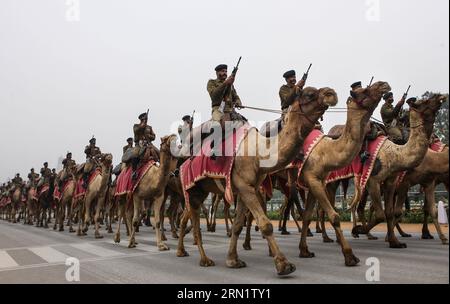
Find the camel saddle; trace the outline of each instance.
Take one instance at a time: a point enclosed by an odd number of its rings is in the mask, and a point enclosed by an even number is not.
[[[387,131],[384,125],[371,121],[370,121],[366,124],[364,132],[366,141],[367,140],[372,140],[376,139],[379,135],[386,135]],[[334,139],[337,139],[341,137],[344,132],[345,126],[346,125],[337,125],[330,129],[329,134],[328,132],[327,137]],[[374,133],[374,129],[376,130]]]

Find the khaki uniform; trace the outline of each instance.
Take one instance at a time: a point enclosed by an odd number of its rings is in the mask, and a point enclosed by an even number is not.
[[[241,106],[242,104],[240,99],[233,85],[231,87],[224,83],[224,81],[217,79],[210,79],[207,84],[207,90],[210,96],[212,103],[212,121],[221,121],[225,113],[232,113],[235,106]],[[220,108],[223,101],[224,103],[223,112]]]
[[[282,86],[281,87],[279,91],[279,95],[281,103],[281,108],[282,108],[284,115],[287,111],[287,110],[292,104],[299,95],[300,91],[299,87],[295,85],[290,85],[286,84]]]
[[[125,154],[125,152],[129,149],[133,147],[132,144],[130,145],[125,145],[123,148],[123,154]]]
[[[38,180],[39,176],[40,175],[34,172],[30,172],[28,175],[28,180],[29,178],[28,185],[30,187],[35,187],[36,185],[36,181]]]
[[[386,102],[382,107],[381,112],[382,120],[388,131],[388,135],[394,143],[402,143],[404,139],[403,138],[401,127],[398,123],[398,119],[401,109],[402,111],[403,103],[398,103],[395,107],[391,104]]]
[[[86,174],[92,172],[95,166],[95,163],[93,159],[101,155],[101,150],[96,146],[88,145],[87,147],[86,145],[84,152],[86,155],[86,163],[84,167],[84,173]]]
[[[133,127],[134,139],[135,145],[135,149],[133,149],[133,158],[139,158],[144,154],[147,147],[151,149],[151,153],[152,157],[155,161],[159,161],[159,150],[151,143],[155,140],[156,136],[151,126],[149,125],[135,124]]]
[[[62,162],[64,170],[65,169],[72,168],[76,166],[76,162],[72,159],[65,158]]]

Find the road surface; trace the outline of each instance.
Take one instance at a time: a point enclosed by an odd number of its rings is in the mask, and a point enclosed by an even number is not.
[[[152,228],[143,227],[137,237],[138,246],[134,249],[128,249],[126,237],[123,232],[121,244],[114,244],[112,239],[113,235],[101,230],[105,238],[96,240],[91,229],[86,236],[80,238],[66,231],[62,232],[20,224],[13,224],[0,220],[0,283],[78,283],[66,281],[66,272],[71,266],[64,265],[68,257],[78,258],[80,265],[79,283],[245,283],[255,284],[260,283],[351,283],[374,284],[366,280],[366,272],[373,273],[366,264],[367,258],[374,257],[379,260],[379,283],[449,283],[449,247],[441,244],[440,240],[421,240],[419,234],[414,233],[413,238],[404,240],[408,245],[408,249],[389,249],[385,242],[383,232],[374,232],[380,239],[376,241],[369,241],[364,236],[359,239],[348,238],[355,254],[361,261],[358,267],[346,267],[339,247],[336,243],[328,244],[322,243],[320,234],[308,239],[310,251],[315,252],[316,257],[312,259],[299,259],[298,254],[299,233],[291,228],[292,235],[282,236],[276,231],[276,238],[283,252],[298,267],[295,273],[285,277],[277,277],[273,261],[269,256],[266,243],[258,232],[252,231],[252,251],[243,251],[242,246],[242,235],[238,245],[240,258],[247,263],[247,267],[240,269],[228,269],[225,265],[225,259],[228,248],[229,240],[225,233],[223,225],[219,225],[216,233],[202,231],[207,255],[216,262],[216,267],[200,268],[197,247],[192,245],[192,233],[186,237],[186,248],[191,256],[182,258],[176,257],[176,241],[167,232],[169,251],[159,252],[155,245],[155,233]],[[329,235],[334,239],[334,234],[330,231]]]

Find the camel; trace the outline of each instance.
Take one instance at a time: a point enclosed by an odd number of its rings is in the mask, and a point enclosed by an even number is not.
[[[93,180],[89,184],[81,204],[81,208],[79,215],[77,235],[79,236],[87,234],[92,214],[94,215],[95,234],[95,238],[103,238],[99,231],[99,225],[100,211],[102,210],[105,200],[108,182],[111,174],[112,156],[111,154],[101,154],[99,158],[100,163],[101,173],[95,176]],[[81,229],[82,223],[83,225],[83,229]]]
[[[278,275],[286,275],[295,271],[295,265],[289,262],[279,248],[273,234],[273,228],[262,207],[263,199],[259,190],[260,186],[269,173],[280,170],[285,167],[295,158],[304,139],[313,128],[316,122],[329,107],[337,104],[337,95],[333,89],[327,88],[318,89],[308,86],[293,103],[284,118],[284,126],[276,137],[268,138],[260,133],[254,128],[248,130],[247,134],[239,144],[237,152],[231,172],[231,186],[238,199],[235,219],[233,223],[231,240],[226,262],[227,267],[234,268],[246,267],[246,263],[238,258],[237,249],[237,241],[244,224],[246,209],[249,209],[254,217],[274,256],[274,261]],[[201,205],[210,193],[224,195],[224,181],[210,178],[206,178],[197,182],[193,188],[189,189],[189,210],[182,219],[177,253],[179,257],[188,256],[183,243],[187,220],[191,218],[193,225],[194,237],[197,241],[197,245],[201,256],[200,265],[206,267],[215,265],[213,261],[207,257],[203,248],[199,224],[199,213]],[[268,155],[277,157],[273,164],[266,164],[262,165],[267,157],[260,154],[258,146],[262,144],[268,149]],[[246,152],[248,148],[252,149],[253,155],[249,156]]]
[[[35,186],[30,186],[30,187],[27,192],[26,203],[26,215],[25,219],[24,224],[32,225],[33,223],[33,219],[36,218],[37,214],[38,200],[36,196],[36,191],[37,191]]]
[[[447,145],[442,152],[435,152],[430,149],[426,152],[425,156],[420,165],[407,172],[397,189],[397,195],[394,213],[395,215],[395,224],[398,225],[399,218],[398,214],[402,214],[403,210],[403,205],[407,197],[407,192],[412,186],[419,185],[423,187],[425,195],[425,202],[423,207],[424,211],[424,222],[422,232],[422,239],[432,239],[434,238],[430,233],[428,229],[428,216],[431,215],[434,225],[443,244],[448,244],[448,239],[444,234],[438,222],[435,198],[435,192],[436,184],[442,181],[439,178],[446,176],[448,186],[449,162],[449,149]],[[405,236],[400,229],[399,232]]]
[[[16,186],[11,196],[11,204],[10,202],[11,208],[11,213],[10,218],[12,222],[13,223],[17,223],[16,214],[18,209],[19,209],[22,202],[22,192],[21,187],[18,187]]]
[[[327,213],[329,220],[335,231],[344,256],[346,266],[354,266],[359,263],[359,259],[354,255],[351,247],[345,238],[341,228],[339,216],[332,206],[331,201],[335,198],[327,196],[326,184],[326,180],[330,172],[349,165],[360,151],[366,134],[366,126],[373,112],[377,107],[383,95],[391,90],[388,83],[379,81],[366,88],[361,88],[351,92],[351,97],[347,103],[347,121],[342,135],[337,139],[325,137],[316,145],[304,163],[299,180],[306,185],[309,190],[306,201],[303,217],[303,228],[299,245],[301,258],[310,258],[315,256],[313,252],[309,252],[307,244],[307,233],[309,224],[315,207],[316,199],[320,204],[321,208]]]
[[[178,159],[172,155],[171,148],[176,140],[177,136],[173,134],[162,138],[161,137],[160,160],[160,165],[154,165],[141,177],[140,181],[132,195],[132,206],[127,209],[127,195],[119,196],[119,222],[114,239],[115,243],[120,243],[120,227],[121,219],[126,212],[126,219],[128,228],[130,231],[130,235],[128,247],[132,248],[136,247],[135,234],[141,218],[141,213],[143,209],[144,201],[150,201],[150,205],[153,205],[155,217],[155,224],[157,240],[157,246],[160,251],[168,250],[169,248],[163,241],[161,225],[161,208],[164,201],[164,195],[167,184],[171,174],[176,168]]]
[[[64,231],[64,222],[67,213],[68,224],[66,225],[71,226],[72,216],[71,208],[76,185],[75,171],[76,167],[71,168],[63,169],[59,175],[62,180],[66,180],[65,185],[63,189],[63,193],[61,194],[61,198],[58,202],[56,208],[56,218],[54,226],[55,230],[59,223],[59,230],[60,232]],[[75,232],[72,228],[69,232]]]
[[[375,226],[386,219],[388,228],[387,239],[390,248],[407,248],[406,244],[399,241],[395,235],[394,230],[396,217],[398,220],[402,214],[398,209],[394,214],[394,197],[397,177],[400,172],[409,170],[420,165],[427,152],[430,138],[432,133],[436,115],[443,102],[447,100],[447,96],[439,94],[432,94],[429,98],[414,102],[409,102],[410,110],[410,136],[408,142],[404,145],[397,145],[388,139],[380,149],[377,157],[382,167],[377,172],[373,172],[367,183],[367,189],[372,201],[372,205],[374,209],[374,216],[367,226],[357,226],[353,228],[352,234],[367,234]],[[358,200],[354,199],[350,207],[353,213],[357,206]],[[384,213],[381,201],[381,193],[383,193],[384,199]]]

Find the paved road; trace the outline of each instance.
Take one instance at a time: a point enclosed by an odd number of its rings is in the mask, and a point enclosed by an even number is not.
[[[242,239],[239,243],[241,259],[247,262],[247,267],[242,269],[228,269],[224,263],[229,241],[221,225],[216,233],[203,233],[206,252],[216,263],[215,267],[203,268],[198,265],[199,257],[196,246],[192,246],[192,234],[186,238],[186,247],[191,256],[179,259],[175,254],[177,241],[168,236],[169,251],[159,252],[155,246],[155,232],[150,228],[144,227],[137,237],[138,247],[134,249],[127,249],[124,234],[122,243],[114,245],[111,234],[104,234],[106,238],[95,240],[91,229],[86,236],[81,238],[67,232],[61,232],[19,224],[13,224],[0,220],[0,283],[68,283],[65,278],[68,267],[65,263],[67,257],[74,257],[80,260],[80,283],[366,283],[366,272],[369,267],[364,263],[368,257],[377,257],[380,261],[380,283],[449,283],[449,247],[442,245],[439,240],[424,241],[416,234],[407,241],[408,249],[389,249],[383,240],[383,233],[374,233],[382,239],[375,241],[348,238],[355,253],[361,260],[360,266],[349,268],[344,265],[338,244],[323,244],[319,235],[309,239],[310,250],[316,252],[316,257],[312,259],[298,259],[298,248],[299,234],[293,230],[290,236],[282,236],[277,233],[277,239],[281,248],[298,270],[291,275],[281,278],[276,275],[272,258],[268,256],[266,243],[257,232],[253,232],[253,251],[242,250]],[[332,232],[329,237],[335,237]]]

